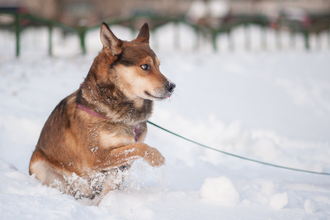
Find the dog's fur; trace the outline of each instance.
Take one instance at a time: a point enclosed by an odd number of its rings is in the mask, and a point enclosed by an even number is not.
[[[161,100],[170,96],[174,90],[175,84],[169,82],[166,77],[162,75],[159,69],[159,60],[149,46],[149,29],[147,23],[142,27],[137,38],[130,42],[119,40],[104,22],[101,27],[101,40],[104,47],[95,59],[84,82],[78,90],[61,101],[51,114],[43,128],[38,142],[31,158],[29,170],[39,180],[46,185],[58,188],[63,192],[72,195],[77,199],[86,197],[92,199],[96,197],[100,199],[110,190],[117,189],[124,180],[124,174],[135,159],[142,158],[152,166],[160,166],[166,161],[158,150],[143,143],[147,132],[146,120],[151,116],[153,105],[153,100]],[[139,124],[138,139],[136,142],[134,131]],[[93,115],[78,106],[84,107],[96,113]]]

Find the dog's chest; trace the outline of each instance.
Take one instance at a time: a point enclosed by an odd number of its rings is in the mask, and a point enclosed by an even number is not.
[[[135,135],[136,130],[134,126],[116,126],[118,127],[114,127],[103,130],[100,130],[99,137],[100,146],[105,149],[108,148],[114,148],[122,146],[124,146],[135,143],[135,139],[136,133]]]

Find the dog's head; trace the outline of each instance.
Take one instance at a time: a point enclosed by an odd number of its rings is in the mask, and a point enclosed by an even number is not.
[[[101,31],[100,35],[103,46],[102,52],[106,54],[110,58],[111,62],[109,65],[109,71],[115,75],[116,85],[118,85],[120,90],[130,99],[140,98],[154,100],[161,100],[170,97],[174,90],[175,84],[170,82],[160,71],[159,67],[160,63],[154,52],[149,46],[149,28],[147,22],[143,25],[136,39],[132,41],[122,41],[116,37],[104,22],[101,27]]]

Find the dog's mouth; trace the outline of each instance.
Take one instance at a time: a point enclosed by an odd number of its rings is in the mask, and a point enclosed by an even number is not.
[[[151,95],[148,91],[144,91],[146,92],[144,93],[150,97],[155,98],[153,99],[163,100],[167,98],[170,98],[171,94],[167,94],[164,96],[160,97]]]

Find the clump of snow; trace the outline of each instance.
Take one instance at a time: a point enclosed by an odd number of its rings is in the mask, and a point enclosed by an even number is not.
[[[315,201],[308,199],[307,199],[304,204],[304,206],[306,213],[312,214],[313,213],[317,210],[317,203]]]
[[[276,192],[276,190],[274,182],[270,180],[266,179],[262,179],[258,181],[261,187],[261,193],[262,193],[266,196],[268,197],[273,196]]]
[[[274,209],[278,209],[277,210],[281,209],[287,205],[289,201],[288,199],[288,195],[287,192],[283,192],[285,193],[277,193],[271,197],[270,198],[269,202],[269,206]]]
[[[253,181],[252,184],[251,189],[252,187],[252,192],[250,192],[250,194],[255,195],[250,197],[253,201],[261,204],[265,204],[269,203],[270,197],[271,197],[276,194],[276,188],[274,182],[268,179],[265,179],[261,178]]]
[[[200,194],[202,198],[208,201],[214,202],[223,206],[232,207],[232,206],[236,206],[239,202],[239,194],[234,185],[229,178],[228,178],[224,176],[220,176],[222,177],[214,178],[206,178],[200,190]]]

